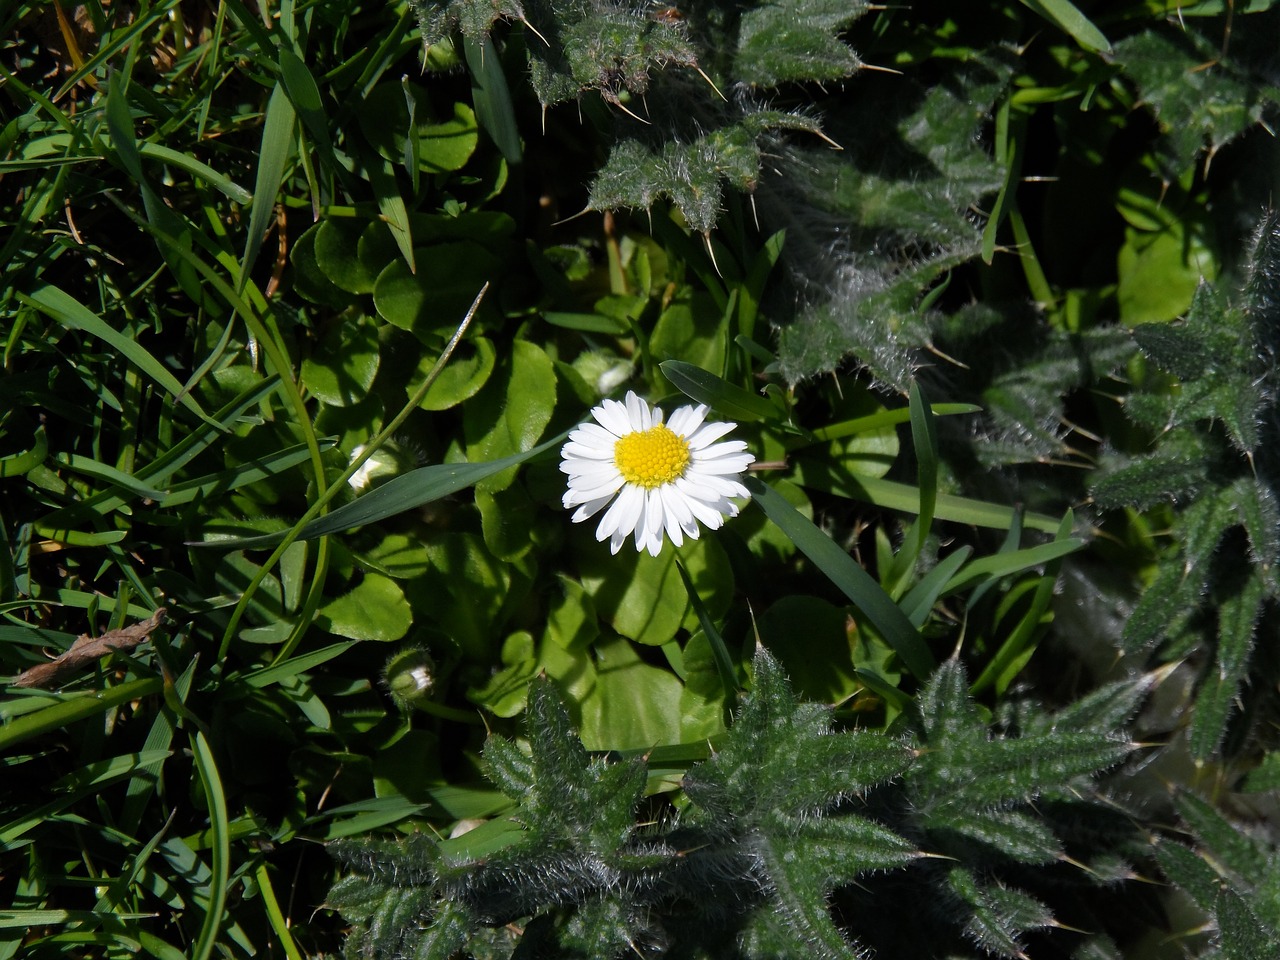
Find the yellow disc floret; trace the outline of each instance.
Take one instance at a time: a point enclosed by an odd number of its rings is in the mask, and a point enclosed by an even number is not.
[[[661,422],[648,430],[631,433],[615,442],[614,457],[618,470],[627,483],[650,489],[672,482],[682,475],[691,458],[688,442]]]

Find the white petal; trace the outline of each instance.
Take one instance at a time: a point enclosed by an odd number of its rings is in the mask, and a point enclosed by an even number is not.
[[[562,458],[573,458],[595,460],[611,460],[614,455],[613,445],[596,444],[591,442],[582,442],[571,440],[560,449]]]
[[[647,431],[652,425],[652,409],[632,391],[628,391],[625,400],[628,418],[633,431]]]
[[[624,436],[634,430],[626,407],[617,401],[605,399],[599,406],[592,409],[592,415],[605,430],[616,438]],[[587,423],[584,428],[591,425]]]
[[[650,535],[660,535],[660,531],[663,529],[665,512],[662,501],[661,488],[655,488],[647,491],[646,502],[645,521],[644,526]]]
[[[642,489],[629,485],[625,485],[610,508],[604,515],[596,532],[597,539],[602,540],[620,534],[623,540],[635,529],[642,517],[644,499]]]
[[[740,455],[747,449],[746,441],[724,441],[708,447],[696,449],[694,453],[696,460],[717,459],[727,456]],[[753,461],[755,456],[747,454]]]
[[[561,464],[561,470],[569,476],[568,486],[580,486],[584,483],[603,482],[612,478],[617,479],[621,483],[621,476],[615,465],[610,462],[582,461],[566,461]]]
[[[564,497],[566,507],[573,506],[603,497],[609,497],[617,493],[621,485],[621,480],[617,482],[610,481],[583,487],[570,487]]]
[[[740,483],[733,477],[722,476],[700,470],[689,470],[682,479],[698,485],[703,490],[709,490],[713,493],[715,498],[738,496],[743,495],[738,492],[743,489]],[[704,500],[713,499],[704,495],[699,498]]]
[[[569,436],[569,440],[609,451],[613,450],[619,437],[598,423],[587,422],[578,426]]]
[[[588,519],[597,513],[613,499],[613,493],[585,503],[578,507],[571,519],[576,523]],[[566,508],[573,505],[569,503],[564,503]]]
[[[690,438],[699,428],[708,411],[708,407],[703,405],[681,407],[673,413],[667,424],[670,429],[679,436]],[[733,424],[729,424],[730,430]]]
[[[691,448],[697,450],[704,448],[731,431],[736,425],[732,423],[715,422],[702,425],[696,432],[683,434],[686,438]],[[737,441],[743,444],[744,449],[746,445],[745,442]]]
[[[742,473],[751,463],[750,459],[745,461],[740,458],[723,458],[706,461],[698,460],[692,462],[686,470],[702,476],[716,475],[723,476],[735,476]]]

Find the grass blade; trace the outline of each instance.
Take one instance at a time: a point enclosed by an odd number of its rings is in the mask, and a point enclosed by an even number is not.
[[[668,360],[660,363],[659,367],[671,383],[696,402],[705,404],[720,413],[739,421],[778,420],[780,412],[770,401],[733,384],[726,382],[719,377],[690,363],[676,360]]]
[[[675,559],[677,570],[683,582],[691,604],[701,628],[708,639],[725,694],[725,711],[731,714],[736,704],[736,697],[740,688],[735,667],[724,641],[710,615],[697,592],[696,588],[683,563],[677,554]]]
[[[527,451],[494,461],[433,465],[417,469],[393,479],[359,498],[303,526],[296,539],[309,540],[379,521],[460,491],[506,469],[526,462],[559,446],[566,437],[565,433]],[[192,546],[217,547],[225,549],[260,549],[275,545],[284,539],[288,530],[251,537],[191,543]]]
[[[832,540],[773,489],[755,477],[747,477],[745,482],[755,501],[767,515],[854,604],[894,650],[907,668],[919,679],[929,677],[937,663],[914,626],[874,579]]]
[[[293,145],[296,116],[293,106],[282,84],[277,83],[267,105],[245,249],[236,290],[237,294],[243,294],[251,267],[261,247],[274,212],[275,203]]]
[[[1067,0],[1020,0],[1024,5],[1062,29],[1086,49],[1103,52],[1111,50],[1111,46],[1105,35],[1075,6]]]
[[[209,885],[209,902],[200,933],[192,952],[192,960],[208,960],[219,939],[228,887],[230,854],[226,803],[219,773],[210,748],[202,732],[197,732],[192,742],[195,765],[206,798],[213,838],[212,853],[212,875]]]
[[[104,712],[120,705],[161,691],[163,683],[160,677],[127,682],[94,694],[64,701],[18,718],[0,728],[0,752],[32,738]]]
[[[19,294],[20,299],[42,312],[64,327],[81,331],[99,339],[123,356],[160,386],[178,402],[207,423],[216,426],[221,432],[224,428],[206,414],[195,399],[185,391],[181,383],[151,354],[132,337],[119,332],[65,291],[51,284],[41,284],[28,294]]]

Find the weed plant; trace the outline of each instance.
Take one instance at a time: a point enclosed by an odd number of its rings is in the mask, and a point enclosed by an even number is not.
[[[1278,957],[1276,384],[1280,243],[1276,214],[1280,7],[1266,0],[916,3],[520,0],[13,2],[0,10],[0,774],[0,958],[469,957]],[[566,509],[558,451],[594,409],[631,391],[667,412],[704,404],[756,458],[723,525],[650,553],[609,547]]]

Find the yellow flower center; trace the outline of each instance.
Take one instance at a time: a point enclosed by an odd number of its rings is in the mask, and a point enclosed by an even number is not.
[[[619,471],[626,482],[650,489],[672,482],[681,476],[690,460],[690,449],[688,443],[664,424],[658,424],[648,430],[631,433],[615,442],[614,458]]]

